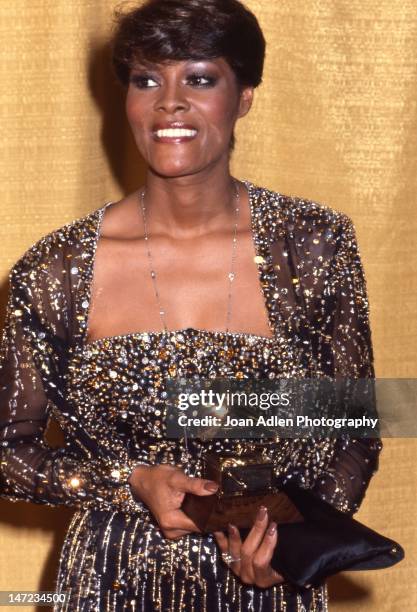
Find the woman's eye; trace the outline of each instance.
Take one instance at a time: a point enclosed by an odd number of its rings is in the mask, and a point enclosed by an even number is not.
[[[131,82],[137,87],[141,89],[151,88],[156,86],[158,85],[154,79],[150,76],[144,75],[132,75],[130,79]]]
[[[208,75],[200,74],[193,74],[187,77],[187,83],[194,87],[198,87],[202,88],[209,87],[213,87],[217,81],[217,78]],[[148,89],[153,88],[158,86],[158,84],[152,76],[144,74],[133,74],[130,78],[131,83],[136,87],[140,89]]]
[[[188,82],[192,84],[193,86],[202,87],[210,87],[214,86],[217,80],[215,77],[212,77],[208,75],[203,75],[195,74],[188,77]]]

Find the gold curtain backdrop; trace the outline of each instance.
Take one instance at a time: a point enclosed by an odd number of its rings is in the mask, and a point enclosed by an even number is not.
[[[311,198],[347,213],[355,223],[368,285],[377,377],[417,378],[417,217],[415,197],[417,182],[417,5],[415,0],[279,0],[247,0],[247,6],[256,12],[268,43],[264,80],[250,114],[239,123],[232,169],[234,175],[287,194]],[[4,314],[8,270],[23,252],[43,235],[138,187],[143,179],[143,164],[136,154],[124,115],[123,93],[109,72],[107,42],[115,2],[111,0],[16,0],[0,3],[1,72],[0,105],[2,136],[0,231],[1,300]],[[338,575],[329,581],[332,612],[400,612],[417,608],[417,522],[414,502],[417,485],[417,441],[413,439],[386,439],[379,470],[371,484],[357,518],[404,545],[407,559],[391,569]],[[0,590],[52,590],[65,529],[71,517],[72,510],[0,500]]]

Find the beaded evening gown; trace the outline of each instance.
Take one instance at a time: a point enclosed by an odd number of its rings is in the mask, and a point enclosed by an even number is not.
[[[95,252],[106,205],[42,237],[14,265],[9,275],[10,287],[6,321],[1,346],[0,407],[1,497],[51,505],[66,505],[76,508],[62,548],[55,590],[69,593],[67,604],[56,604],[54,610],[81,611],[239,611],[307,610],[319,612],[327,609],[326,585],[301,591],[287,584],[264,590],[242,584],[222,561],[212,535],[192,534],[174,542],[164,538],[146,507],[133,496],[127,479],[135,464],[171,463],[188,467],[188,473],[200,476],[202,441],[189,439],[187,450],[182,440],[169,439],[164,435],[165,382],[168,377],[199,375],[203,377],[260,378],[326,376],[370,377],[374,376],[365,282],[352,222],[347,216],[321,204],[273,192],[244,181],[249,191],[256,262],[273,337],[218,332],[189,328],[170,332],[130,333],[87,342],[87,328]],[[346,513],[357,511],[370,479],[377,468],[381,441],[344,438],[336,440],[277,439],[269,451],[279,477],[294,479]],[[52,449],[43,436],[50,417],[58,421],[65,435],[65,446]],[[219,440],[213,443],[219,448],[237,441]]]

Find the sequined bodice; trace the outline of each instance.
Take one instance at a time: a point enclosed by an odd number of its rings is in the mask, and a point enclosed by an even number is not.
[[[94,429],[99,421],[106,423],[129,449],[129,455],[150,463],[169,462],[187,465],[188,470],[193,457],[186,455],[182,441],[167,440],[165,422],[166,392],[166,379],[170,378],[198,376],[207,379],[223,376],[239,379],[255,378],[272,380],[276,377],[291,375],[287,356],[279,338],[271,338],[250,334],[210,331],[189,328],[170,332],[136,333],[104,338],[86,344],[83,351],[76,351],[69,365],[69,400],[75,405],[80,419]],[[197,441],[188,441],[188,451],[195,454],[195,473],[199,473],[200,466],[197,462],[201,444]],[[114,444],[114,435],[107,438]],[[226,443],[218,441],[217,446]]]

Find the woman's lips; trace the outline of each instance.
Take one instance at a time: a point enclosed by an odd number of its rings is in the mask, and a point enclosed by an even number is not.
[[[189,141],[194,139],[197,134],[197,130],[193,128],[163,128],[154,130],[153,133],[154,138],[157,142],[174,143],[179,143]]]

